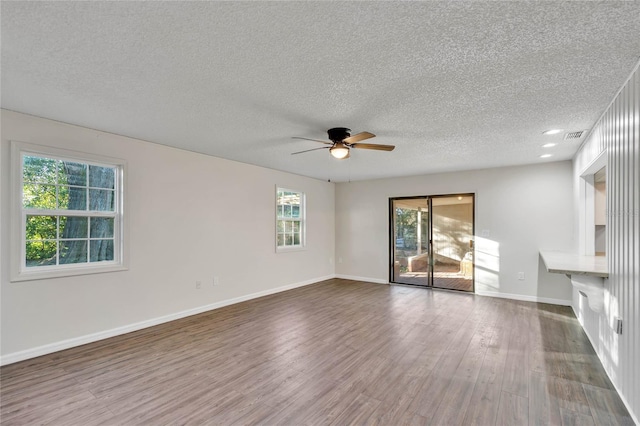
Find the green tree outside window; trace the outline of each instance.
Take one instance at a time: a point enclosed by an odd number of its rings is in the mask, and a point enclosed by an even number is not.
[[[110,261],[114,260],[116,184],[117,168],[45,157],[36,155],[22,155],[22,203],[25,226],[25,265],[29,268],[46,266]]]

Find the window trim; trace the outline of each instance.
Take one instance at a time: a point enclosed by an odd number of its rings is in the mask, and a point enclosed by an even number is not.
[[[306,250],[306,194],[304,191],[283,187],[285,186],[276,185],[274,203],[274,209],[273,209],[275,218],[274,223],[274,242],[276,253],[299,251]],[[280,219],[277,212],[278,208],[278,191],[294,192],[300,194],[300,220],[299,218],[300,226],[300,244],[291,246],[278,246],[278,230],[277,226]]]
[[[15,282],[64,277],[127,270],[128,266],[128,230],[126,194],[127,161],[121,159],[48,146],[16,141],[11,141],[11,176],[10,183],[11,187],[10,220],[11,225],[10,240],[10,281]],[[114,261],[84,263],[27,268],[25,260],[25,222],[27,214],[23,212],[22,197],[23,184],[22,161],[23,154],[48,157],[56,159],[73,160],[90,164],[116,167],[117,171],[116,183],[115,216],[119,225],[114,230]],[[54,209],[53,214],[58,215],[59,211]]]

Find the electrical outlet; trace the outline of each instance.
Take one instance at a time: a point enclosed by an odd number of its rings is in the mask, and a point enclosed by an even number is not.
[[[342,257],[339,257],[338,259],[338,263],[342,263],[343,262]]]
[[[196,281],[195,285],[196,289],[201,289],[202,283],[201,281]]]
[[[490,235],[490,230],[486,229],[482,229],[484,230],[481,230],[481,237],[488,238]]]
[[[214,276],[212,281],[213,285],[214,286],[218,286],[219,284],[219,278],[218,276]]]
[[[523,272],[518,272],[518,280],[525,280],[525,273]]]

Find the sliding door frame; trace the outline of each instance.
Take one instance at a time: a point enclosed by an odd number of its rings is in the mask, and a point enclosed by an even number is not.
[[[400,200],[417,199],[427,199],[429,222],[428,236],[429,260],[428,285],[422,286],[415,284],[410,284],[396,283],[403,285],[411,285],[429,288],[439,288],[433,286],[434,280],[433,232],[433,199],[437,198],[454,197],[471,197],[472,201],[471,234],[472,247],[471,247],[473,263],[472,268],[472,289],[468,293],[475,293],[476,237],[475,238],[476,193],[455,193],[451,194],[424,195],[414,196],[389,197],[389,227],[388,231],[389,239],[389,283],[395,283],[394,278],[395,244],[395,222],[394,201]],[[453,291],[465,291],[461,290],[450,289]]]
[[[431,253],[432,247],[431,200],[431,196],[405,196],[401,197],[389,197],[389,254],[390,258],[389,265],[389,283],[395,283],[394,278],[395,246],[395,215],[394,202],[400,200],[407,200],[422,199],[426,200],[427,204],[429,220],[429,228],[427,233],[429,257],[429,272],[426,286],[422,286],[417,284],[410,284],[398,283],[396,284],[408,285],[412,285],[431,288],[433,284],[432,263],[432,257]]]

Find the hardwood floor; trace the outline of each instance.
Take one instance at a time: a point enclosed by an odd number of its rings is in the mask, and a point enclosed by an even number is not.
[[[254,300],[1,368],[1,424],[6,425],[52,424],[57,425],[216,424],[223,425],[262,424],[266,425],[347,424],[409,425],[509,425],[542,424],[572,425],[633,424],[570,308],[476,296],[469,294],[335,279]]]

